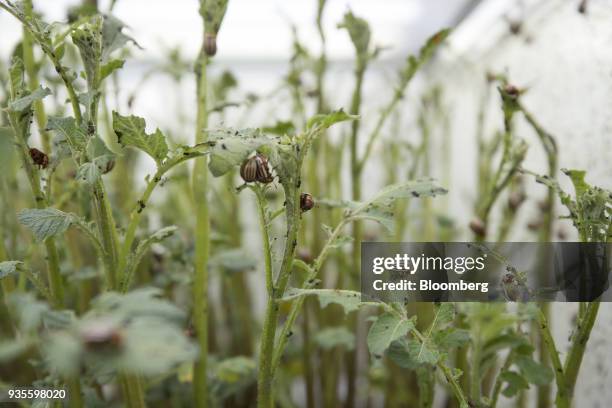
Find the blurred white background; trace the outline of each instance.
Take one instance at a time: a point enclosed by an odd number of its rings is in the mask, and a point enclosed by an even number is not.
[[[485,90],[485,72],[505,73],[515,85],[528,88],[523,103],[557,139],[560,151],[560,167],[587,169],[589,182],[612,188],[612,0],[590,0],[586,14],[577,13],[579,0],[377,0],[328,0],[324,23],[332,65],[327,85],[333,107],[347,106],[352,84],[353,52],[347,33],[335,27],[348,8],[370,21],[374,44],[389,48],[369,72],[364,93],[366,97],[363,116],[367,124],[390,95],[394,72],[408,54],[414,52],[428,36],[443,27],[458,25],[449,42],[425,74],[417,78],[401,107],[402,121],[401,134],[384,137],[419,138],[413,120],[423,91],[435,85],[440,86],[451,125],[448,129],[452,155],[448,214],[457,219],[464,238],[468,236],[467,223],[472,216],[475,197],[475,150],[476,117]],[[135,114],[147,118],[147,123],[186,138],[192,138],[176,120],[181,116],[186,123],[193,123],[194,85],[189,79],[177,83],[168,77],[158,76],[140,87],[140,79],[147,68],[163,60],[169,49],[180,47],[184,60],[192,62],[200,47],[201,29],[196,0],[119,0],[113,13],[129,26],[130,33],[144,49],[134,52],[120,78],[120,105],[127,110],[127,97],[137,88],[141,88],[132,108]],[[244,91],[268,93],[278,85],[286,73],[293,40],[290,27],[294,24],[303,43],[316,55],[320,44],[314,25],[317,0],[231,0],[219,37],[213,70],[232,69]],[[580,379],[576,406],[609,407],[612,396],[610,371],[612,356],[609,350],[612,333],[612,307],[604,304],[591,339]],[[21,26],[5,13],[0,13],[0,58],[6,59],[20,36]],[[519,125],[516,133],[531,145],[525,167],[542,172],[545,166],[538,142],[527,126]],[[562,349],[566,347],[569,324],[575,309],[574,305],[560,304],[555,306],[555,332]],[[65,0],[34,0],[35,7],[48,19],[64,21],[66,7],[80,2]],[[491,135],[501,127],[498,97],[493,91],[487,106],[486,132]],[[288,115],[288,106],[276,106],[275,118],[268,119],[263,111],[247,125],[267,124]],[[534,186],[527,204],[535,215],[538,198],[545,194],[541,186]],[[379,163],[373,162],[366,171],[374,180],[380,176]],[[367,182],[366,193],[377,188],[375,182]],[[521,24],[517,33],[511,33],[510,24]],[[100,1],[100,9],[107,10],[110,1]]]

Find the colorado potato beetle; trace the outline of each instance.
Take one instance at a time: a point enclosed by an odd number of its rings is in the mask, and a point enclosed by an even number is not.
[[[48,155],[41,151],[36,148],[30,148],[29,150],[29,154],[31,158],[34,163],[35,164],[41,168],[45,169],[48,165],[49,161]]]
[[[306,193],[302,193],[300,196],[300,207],[303,213],[304,212],[308,211],[313,208],[315,204],[313,198],[310,194]]]
[[[262,154],[258,153],[243,162],[240,169],[240,174],[245,182],[258,182],[266,184],[272,182],[273,180],[267,158]]]

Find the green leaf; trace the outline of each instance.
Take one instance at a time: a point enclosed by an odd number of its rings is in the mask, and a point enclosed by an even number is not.
[[[235,167],[241,165],[248,156],[256,150],[265,145],[274,144],[273,140],[265,136],[257,129],[248,129],[236,130],[229,128],[219,129],[209,132],[210,154],[209,169],[214,177],[218,177],[224,175]]]
[[[562,169],[563,173],[567,175],[571,180],[575,190],[576,197],[580,197],[591,187],[586,183],[585,179],[586,175],[586,171],[582,170],[568,169]]]
[[[24,353],[33,345],[33,341],[28,338],[20,338],[17,340],[3,340],[0,344],[0,363],[6,364],[20,356]]]
[[[524,378],[530,383],[536,385],[544,385],[550,383],[552,380],[554,375],[551,369],[533,360],[530,356],[520,355],[516,358],[515,362]]]
[[[367,58],[367,55],[370,44],[371,36],[370,28],[366,20],[355,16],[350,10],[345,13],[343,21],[337,26],[340,28],[344,28],[349,32],[349,36],[359,58]]]
[[[324,308],[333,303],[341,306],[346,314],[356,310],[360,307],[366,305],[379,305],[379,303],[373,302],[361,302],[361,293],[347,290],[329,289],[304,289],[290,288],[280,301],[289,301],[297,298],[303,296],[313,295],[318,297],[321,307]]]
[[[390,185],[379,191],[367,204],[373,204],[394,202],[395,200],[409,198],[430,197],[434,197],[437,195],[442,195],[447,193],[447,190],[434,184],[434,179],[420,179],[412,181]]]
[[[23,266],[23,262],[19,261],[3,261],[5,262],[0,262],[0,279],[10,276],[16,273],[19,269],[22,264]]]
[[[346,235],[342,235],[340,234],[335,237],[335,239],[327,244],[331,249],[334,249],[339,248],[347,244],[351,243],[353,240],[352,236]],[[331,228],[331,227],[328,226],[322,223],[322,227],[326,233],[329,239],[333,232]]]
[[[450,323],[452,323],[455,317],[455,309],[453,303],[441,303],[436,309],[434,319],[430,328],[430,332],[433,332],[437,330]]]
[[[106,15],[102,27],[102,61],[104,62],[108,61],[111,53],[121,48],[129,41],[130,41],[139,48],[138,43],[131,37],[122,32],[123,28],[127,26],[122,21],[111,15]]]
[[[106,292],[96,298],[92,302],[92,308],[86,315],[91,316],[110,315],[119,320],[128,320],[143,317],[153,317],[170,322],[182,323],[185,317],[185,313],[175,305],[161,298],[162,291],[157,288],[140,288],[131,291],[126,294],[121,294],[114,292]]]
[[[81,358],[83,351],[83,346],[79,340],[67,332],[63,331],[58,331],[47,337],[44,342],[42,348],[45,361],[54,373],[64,377],[76,376],[79,372]]]
[[[526,344],[527,342],[523,337],[518,335],[514,333],[505,333],[494,337],[485,343],[482,347],[481,356],[481,360],[485,360],[496,355],[498,351],[508,348],[509,349],[515,349],[521,346]]]
[[[62,330],[70,328],[76,321],[76,316],[74,311],[70,310],[48,310],[43,313],[42,321],[45,327],[50,330]]]
[[[34,102],[38,100],[41,100],[45,97],[51,94],[50,89],[39,86],[37,89],[20,98],[14,100],[9,103],[8,108],[10,111],[17,112],[22,112],[27,109],[29,109]]]
[[[428,364],[433,365],[437,364],[441,357],[440,352],[431,344],[427,340],[421,343],[414,341],[410,341],[408,344],[408,350],[411,356],[413,356],[416,362],[420,364]]]
[[[337,123],[350,120],[355,120],[360,117],[356,115],[352,115],[345,113],[342,109],[326,114],[316,114],[310,118],[307,124],[307,130],[310,130],[314,128],[318,130],[323,130],[328,128]]]
[[[136,249],[129,257],[127,266],[125,280],[121,283],[122,289],[127,290],[131,282],[133,274],[145,253],[153,244],[158,243],[171,236],[179,229],[175,226],[167,226],[155,232],[139,243]]]
[[[432,340],[439,349],[444,350],[449,350],[455,348],[461,347],[469,344],[470,340],[470,334],[469,330],[461,329],[457,329],[453,327],[450,327],[443,330],[439,330],[432,335]]]
[[[420,68],[429,61],[439,46],[443,43],[450,33],[451,29],[443,29],[430,37],[420,50],[418,56],[409,56],[404,67],[401,72],[401,81],[400,90],[406,87],[408,83]]]
[[[158,129],[152,134],[145,133],[145,119],[133,115],[127,116],[122,116],[113,110],[113,128],[118,138],[118,142],[124,147],[131,146],[139,149],[145,152],[155,160],[159,167],[168,154],[168,147],[166,143],[166,139],[162,132]]]
[[[72,40],[79,50],[84,67],[89,90],[96,90],[100,81],[99,75],[100,73],[100,63],[102,55],[102,35],[101,31],[102,21],[102,16],[94,16],[90,21],[73,30],[71,34]]]
[[[427,196],[434,197],[439,194],[444,194],[448,191],[435,185],[432,179],[422,179],[391,185],[386,187],[380,191],[373,197],[364,203],[346,202],[351,205],[352,210],[349,217],[353,219],[366,219],[375,221],[379,223],[387,229],[392,230],[394,226],[394,210],[393,205],[398,199],[415,198],[423,197]]]
[[[155,317],[142,317],[132,320],[123,331],[124,341],[121,358],[117,360],[117,368],[126,372],[150,376],[165,374],[182,363],[194,361],[198,354],[197,347],[186,338],[181,328]]]
[[[393,341],[387,351],[387,357],[401,368],[412,370],[416,369],[419,365],[412,355],[410,355],[408,347],[409,342],[415,341],[407,338],[402,338],[394,342]],[[376,359],[377,358],[382,356],[375,355]]]
[[[500,374],[500,378],[507,384],[506,388],[502,392],[502,394],[507,397],[510,398],[516,395],[523,390],[529,389],[529,385],[523,376],[513,371],[505,371]]]
[[[243,356],[238,356],[226,359],[217,364],[213,370],[213,375],[211,383],[211,392],[217,401],[222,401],[227,398],[240,392],[255,382],[256,378],[256,364],[253,359]]]
[[[322,350],[331,350],[337,347],[342,347],[348,351],[353,350],[355,346],[355,335],[342,325],[338,327],[327,327],[319,331],[315,336],[314,341]]]
[[[78,169],[76,177],[79,181],[91,186],[102,176],[100,175],[107,173],[114,165],[115,155],[107,148],[105,143],[97,136],[90,137],[86,150],[88,156],[91,161],[82,164]]]
[[[392,343],[387,353],[388,357],[400,367],[412,370],[422,365],[436,365],[441,358],[440,352],[431,344],[427,342],[421,343],[414,339],[403,338]]]
[[[262,128],[262,131],[267,134],[273,134],[282,136],[294,134],[296,132],[295,125],[290,121],[277,121],[274,125],[265,127]]]
[[[70,117],[51,117],[48,119],[47,128],[49,130],[56,131],[59,135],[63,136],[72,148],[77,151],[83,151],[87,143],[87,139],[88,137],[85,128],[77,126],[75,118]]]
[[[412,320],[408,320],[401,318],[395,314],[385,313],[378,317],[378,318],[371,327],[368,333],[367,342],[370,353],[376,355],[381,355],[390,345],[394,341],[407,335],[414,327],[414,323]]]
[[[15,315],[15,319],[19,324],[20,329],[24,332],[34,331],[40,327],[44,315],[49,309],[49,305],[36,299],[32,293],[20,293],[12,292],[7,298],[10,309]]]
[[[86,162],[81,165],[77,170],[76,179],[90,186],[96,183],[101,176],[101,172],[98,166],[94,163],[90,162]]]
[[[113,59],[101,66],[100,71],[100,81],[104,80],[104,79],[110,75],[116,70],[123,68],[125,61],[126,60],[120,59]]]
[[[228,0],[200,0],[200,8],[199,10],[200,14],[204,20],[205,30],[206,33],[216,35],[219,30],[227,8]]]
[[[64,233],[71,225],[77,221],[74,215],[52,208],[47,208],[43,209],[24,209],[18,213],[18,221],[32,231],[37,241],[42,242],[51,237]]]

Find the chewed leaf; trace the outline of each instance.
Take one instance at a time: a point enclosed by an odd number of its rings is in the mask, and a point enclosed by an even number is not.
[[[378,318],[370,328],[367,338],[367,342],[370,353],[374,355],[381,355],[389,347],[392,342],[406,336],[414,327],[414,322],[411,320],[404,319],[395,314],[385,313],[378,317]]]
[[[313,295],[318,297],[321,307],[324,308],[333,303],[342,306],[345,313],[349,313],[358,309],[363,306],[370,305],[378,306],[379,304],[375,302],[361,302],[361,293],[347,290],[327,289],[304,289],[290,288],[280,301],[289,301],[302,296]]]
[[[229,129],[220,129],[209,132],[210,154],[209,168],[214,177],[218,177],[224,175],[236,166],[239,166],[249,155],[262,146],[268,144],[272,143],[272,140],[264,135],[257,129],[247,129],[237,130]]]
[[[8,276],[10,276],[16,273],[21,265],[23,265],[23,262],[19,261],[3,261],[5,262],[0,262],[0,279],[2,279]]]
[[[47,96],[51,94],[50,89],[39,86],[37,89],[27,95],[12,101],[9,103],[8,108],[11,111],[17,112],[21,112],[29,108],[35,101],[40,100]]]
[[[72,214],[66,213],[53,208],[46,208],[44,209],[26,209],[19,212],[18,216],[19,222],[31,230],[37,241],[41,242],[50,237],[61,234],[67,230],[73,223],[77,222],[76,217]]]
[[[159,166],[167,156],[168,152],[168,148],[165,137],[162,132],[158,129],[152,134],[145,133],[145,119],[133,115],[127,116],[123,116],[113,111],[113,128],[118,138],[118,142],[124,147],[131,146],[139,149],[143,151],[153,158]]]

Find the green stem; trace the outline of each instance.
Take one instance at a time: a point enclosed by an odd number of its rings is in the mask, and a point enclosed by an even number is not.
[[[556,402],[557,408],[568,408],[570,405],[570,401],[567,392],[566,382],[564,370],[549,326],[548,321],[543,311],[540,311],[538,315],[538,322],[541,336],[553,367],[557,389],[557,393]]]
[[[28,137],[28,129],[24,129],[19,126],[18,121],[10,113],[9,118],[11,125],[15,132],[15,139],[20,151],[22,162],[26,172],[33,195],[36,208],[41,209],[48,207],[48,200],[41,188],[40,183],[40,175],[39,170],[32,161],[29,155],[29,150],[26,141]],[[54,239],[52,237],[45,239],[45,244],[47,255],[47,265],[48,279],[54,306],[61,307],[64,302],[64,292],[61,275],[59,267],[59,258]]]
[[[290,311],[283,327],[280,333],[278,342],[275,347],[272,362],[272,372],[278,367],[290,333],[305,300],[305,297],[300,297],[293,301]],[[347,221],[345,218],[332,232],[321,252],[315,260],[312,267],[305,280],[304,289],[312,288],[316,278],[332,247],[332,244],[341,232]]]
[[[118,265],[117,267],[118,275],[117,282],[122,291],[126,291],[130,283],[127,278],[128,274],[127,268],[128,258],[131,253],[137,230],[143,211],[146,207],[153,192],[159,184],[166,173],[176,166],[190,159],[204,156],[206,153],[195,152],[191,152],[187,155],[184,154],[178,157],[170,159],[161,166],[157,170],[153,176],[149,177],[145,189],[131,210],[130,217],[119,253]]]
[[[277,302],[283,295],[287,286],[292,269],[296,245],[297,232],[299,227],[300,208],[299,203],[299,190],[292,191],[285,188],[286,200],[285,208],[286,216],[286,227],[287,235],[280,271],[272,292],[272,296],[268,296],[260,348],[258,386],[258,408],[273,408],[272,383],[276,366],[275,361],[275,336],[279,312],[279,306]],[[300,162],[298,168],[302,167]],[[290,198],[290,194],[295,195]]]
[[[66,381],[68,387],[69,393],[69,408],[80,408],[84,407],[82,396],[81,386],[79,378],[75,377],[76,378],[71,378]]]
[[[255,193],[257,199],[260,227],[262,235],[264,260],[265,262],[265,267],[266,287],[269,299],[273,296],[273,275],[270,243],[268,230],[269,224],[266,215],[266,201],[263,190],[258,186],[250,186],[252,191]]]
[[[107,278],[107,287],[111,290],[117,289],[117,248],[116,244],[114,222],[110,214],[110,207],[108,203],[105,191],[102,183],[98,182],[94,187],[93,192],[95,199],[95,208],[97,219],[97,223],[104,251],[103,261],[105,266]]]
[[[33,91],[39,87],[38,72],[33,50],[32,36],[24,26],[23,31],[23,39],[22,43],[24,67],[27,73],[29,80],[29,87],[30,91]],[[51,150],[50,135],[46,130],[47,119],[43,104],[41,100],[34,101],[34,110],[39,131],[41,138],[43,150],[45,153],[50,154]],[[32,0],[27,0],[23,2],[24,9],[26,16],[31,17],[33,13]]]
[[[481,357],[480,352],[481,348],[480,341],[477,341],[472,348],[472,361],[470,369],[470,397],[472,401],[480,401],[481,395],[481,378],[480,363]]]
[[[600,302],[595,300],[594,302],[589,303],[583,318],[579,322],[577,330],[573,335],[570,349],[565,361],[564,369],[567,391],[569,395],[568,397],[571,402],[575,385],[578,374],[586,348],[587,343],[598,313]]]
[[[209,189],[207,163],[206,159],[197,159],[194,165],[192,180],[192,188],[196,219],[195,240],[195,253],[194,260],[195,274],[192,291],[193,297],[193,322],[200,350],[200,354],[194,365],[193,391],[196,406],[203,407],[208,405],[207,364],[208,344],[208,263],[210,247],[209,235],[210,229],[209,211],[207,194]],[[206,130],[208,125],[207,104],[207,66],[208,58],[202,48],[199,58],[197,76],[198,80],[197,89],[197,113],[195,137],[196,144],[206,142],[208,136]]]
[[[129,408],[145,408],[144,395],[138,376],[132,374],[122,373],[121,378],[124,389],[126,393],[127,404]]]

